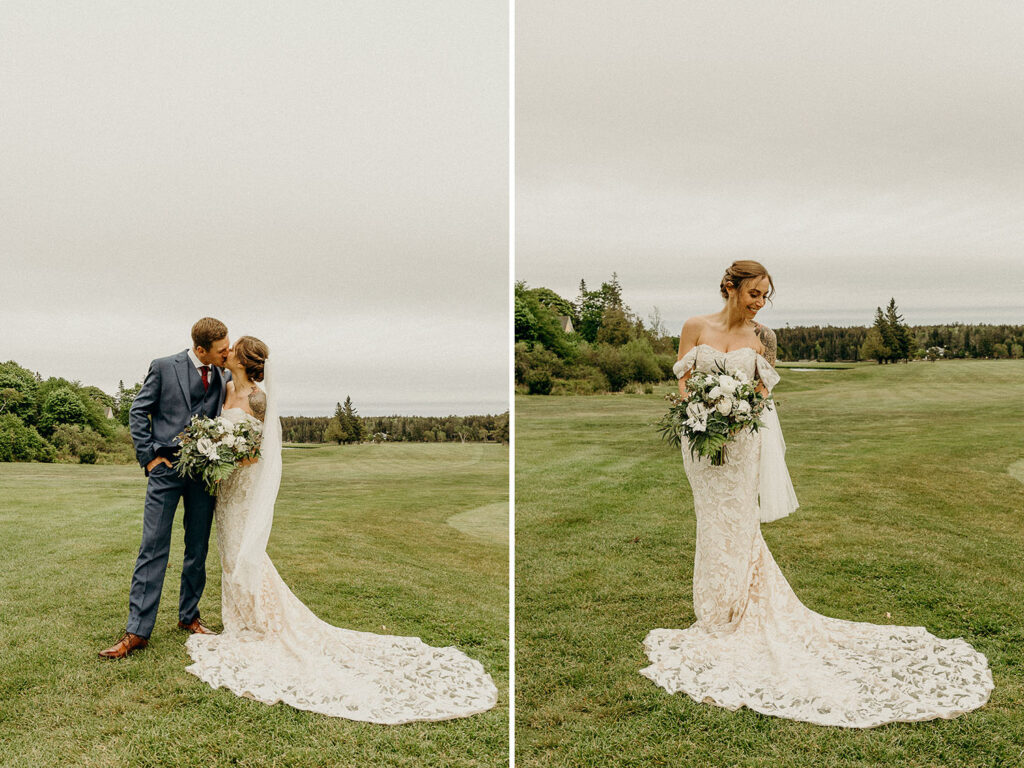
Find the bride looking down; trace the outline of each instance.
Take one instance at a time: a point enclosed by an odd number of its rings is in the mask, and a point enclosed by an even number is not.
[[[760,713],[825,725],[866,728],[890,722],[951,718],[985,705],[994,683],[985,657],[962,639],[939,639],[920,627],[891,626],[841,620],[814,613],[799,601],[763,540],[759,524],[786,516],[798,506],[784,459],[785,446],[774,407],[766,409],[761,430],[743,429],[729,445],[723,465],[714,467],[707,457],[694,458],[683,440],[682,463],[692,490],[697,523],[693,581],[693,606],[697,621],[687,629],[651,629],[643,644],[651,664],[640,672],[671,693],[684,692],[694,700],[734,710],[744,705]],[[781,379],[775,369],[776,334],[753,319],[774,292],[773,280],[763,266],[751,260],[731,264],[719,286],[727,303],[721,312],[688,319],[683,327],[675,371],[684,397],[686,381],[694,371],[711,372],[719,363],[759,381],[761,392],[770,392]]]

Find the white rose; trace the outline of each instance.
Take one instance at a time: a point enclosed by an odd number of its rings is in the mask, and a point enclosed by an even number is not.
[[[239,437],[235,439],[234,447],[240,452],[244,452],[247,446],[247,441],[243,437]]]
[[[692,418],[687,420],[686,425],[693,430],[699,432],[705,432],[707,427],[706,420],[702,419],[694,419]]]
[[[701,402],[691,402],[686,409],[686,413],[689,418],[693,420],[702,420],[706,418],[707,413],[707,409]]]
[[[738,413],[743,415],[747,414],[751,411],[751,407],[748,401],[742,400],[737,404],[736,409]]]
[[[228,433],[219,440],[219,443],[224,445],[228,447],[233,447],[236,443],[236,438],[234,434]]]
[[[708,394],[708,397],[712,400],[716,400],[724,395],[724,391],[720,385],[716,385],[716,386],[712,388]]]
[[[733,395],[740,384],[734,377],[727,375],[722,375],[719,379],[719,386],[723,392],[729,395]]]
[[[733,400],[727,396],[722,399],[716,405],[717,410],[723,415],[729,415],[733,408]]]
[[[214,445],[213,441],[208,438],[202,438],[197,441],[196,447],[199,452],[212,460],[217,458],[216,446]]]

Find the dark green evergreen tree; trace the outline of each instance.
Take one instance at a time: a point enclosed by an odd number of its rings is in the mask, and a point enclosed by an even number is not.
[[[114,399],[114,407],[115,417],[123,426],[128,426],[130,408],[135,397],[141,389],[142,383],[138,382],[130,388],[125,389],[123,379],[119,383],[117,393]]]
[[[341,403],[338,401],[333,417],[328,424],[323,434],[323,439],[329,442],[333,441],[340,445],[344,442],[347,442],[346,437],[347,435],[342,423],[343,419],[343,409]]]
[[[592,343],[596,341],[597,333],[600,328],[605,307],[600,291],[588,291],[585,281],[581,279],[580,284],[580,292],[574,304],[576,319],[574,323],[577,333],[587,341]]]
[[[878,327],[872,327],[868,332],[866,337],[859,349],[859,358],[864,360],[873,359],[881,364],[887,355],[887,351],[882,340]]]
[[[885,318],[893,339],[892,347],[896,359],[910,359],[912,348],[912,335],[908,326],[904,323],[904,319],[899,313],[894,298],[891,298],[887,308]]]
[[[580,280],[580,293],[574,304],[578,321],[575,328],[581,337],[592,343],[598,340],[598,333],[603,324],[607,311],[612,308],[621,310],[628,316],[628,310],[623,306],[622,293],[622,288],[616,273],[613,272],[611,280],[603,283],[598,291],[588,291],[584,280]]]
[[[354,407],[350,396],[347,396],[343,407],[343,423],[351,442],[359,443],[365,438],[365,432],[363,424]]]
[[[876,311],[874,324],[874,328],[878,330],[882,343],[883,355],[879,359],[879,363],[886,362],[891,362],[896,359],[897,349],[897,345],[896,336],[885,314],[880,307],[876,307]]]

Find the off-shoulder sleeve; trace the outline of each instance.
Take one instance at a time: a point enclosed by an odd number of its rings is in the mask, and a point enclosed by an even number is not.
[[[690,350],[680,359],[673,365],[673,371],[678,378],[681,378],[694,366],[698,347],[696,346]]]
[[[762,356],[758,354],[755,361],[755,368],[757,376],[763,383],[770,392],[780,380],[780,376],[775,370],[773,366]]]

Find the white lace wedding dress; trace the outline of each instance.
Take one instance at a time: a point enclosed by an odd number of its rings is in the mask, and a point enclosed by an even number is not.
[[[950,718],[984,705],[994,685],[986,658],[961,639],[939,639],[920,627],[878,625],[834,619],[812,612],[798,600],[765,544],[760,531],[759,474],[764,469],[760,441],[780,437],[745,430],[728,446],[726,464],[714,468],[705,457],[694,461],[684,440],[684,467],[693,492],[697,529],[693,584],[693,605],[697,621],[687,629],[653,629],[643,643],[651,664],[640,672],[671,693],[684,692],[696,701],[715,704],[733,711],[744,705],[761,713],[819,724],[849,727],[870,727],[890,722]],[[769,362],[750,347],[724,352],[701,343],[676,364],[679,377],[691,367],[710,372],[718,362],[760,378],[770,390],[780,378]]]
[[[288,588],[265,552],[280,476],[280,425],[271,399],[261,461],[251,466],[238,469],[225,482],[217,497],[216,522],[222,569],[222,634],[192,634],[185,645],[194,663],[185,669],[215,687],[221,687],[268,704],[281,701],[297,708],[355,720],[386,724],[449,719],[477,714],[494,707],[498,690],[482,665],[454,647],[434,648],[417,638],[374,634],[335,627],[317,618]],[[254,418],[236,407],[222,412],[232,422]]]

